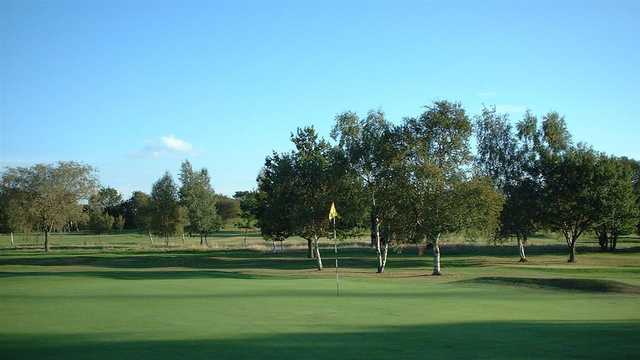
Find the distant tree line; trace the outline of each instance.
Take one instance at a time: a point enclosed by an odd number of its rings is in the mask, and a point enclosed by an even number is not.
[[[56,164],[39,164],[29,167],[7,168],[3,171],[0,186],[0,231],[28,233],[34,231],[44,232],[44,250],[49,252],[49,233],[54,232],[91,231],[97,234],[109,233],[114,231],[133,230],[145,232],[153,245],[153,235],[161,237],[168,243],[169,236],[182,236],[186,233],[199,236],[201,245],[208,245],[207,238],[212,232],[218,231],[232,219],[239,218],[241,214],[240,200],[215,193],[211,185],[211,180],[206,169],[194,171],[189,161],[183,161],[179,175],[180,188],[168,172],[153,184],[150,194],[135,190],[129,199],[123,200],[122,195],[114,188],[100,186],[96,177],[94,168],[74,162],[60,162]]]
[[[428,244],[432,249],[434,260],[433,274],[440,274],[440,237],[454,232],[470,237],[482,236],[495,241],[516,238],[521,261],[527,261],[525,249],[528,237],[540,230],[558,231],[565,238],[570,262],[576,261],[576,243],[586,231],[597,233],[602,250],[615,250],[619,236],[640,230],[640,193],[639,188],[640,162],[631,159],[609,156],[581,143],[574,145],[563,117],[556,112],[546,113],[541,121],[529,111],[512,127],[507,115],[498,113],[494,107],[487,107],[471,120],[461,104],[437,100],[417,116],[404,118],[400,124],[389,122],[382,111],[371,111],[363,118],[352,112],[337,114],[331,135],[334,144],[318,136],[313,127],[301,128],[291,135],[295,150],[268,155],[259,176],[257,190],[247,194],[253,204],[251,210],[264,238],[282,242],[290,236],[300,236],[308,241],[308,256],[316,259],[319,271],[323,268],[319,245],[320,238],[330,236],[329,207],[334,201],[340,215],[338,223],[339,234],[344,237],[366,227],[377,256],[377,272],[384,272],[390,243]],[[475,134],[476,152],[472,153],[471,144]]]

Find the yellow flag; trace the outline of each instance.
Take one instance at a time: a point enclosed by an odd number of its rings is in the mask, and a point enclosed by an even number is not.
[[[332,220],[338,217],[338,214],[335,207],[335,205],[332,201],[331,207],[329,213],[329,220]]]

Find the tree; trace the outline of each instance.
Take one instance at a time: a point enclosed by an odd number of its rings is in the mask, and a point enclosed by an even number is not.
[[[352,170],[359,178],[359,184],[353,184],[363,189],[368,198],[369,209],[371,245],[376,248],[377,262],[378,273],[384,272],[385,250],[388,245],[381,236],[381,225],[384,220],[385,209],[381,205],[381,195],[384,191],[387,184],[385,180],[386,173],[391,163],[397,158],[395,143],[395,130],[393,125],[387,121],[382,111],[370,111],[364,119],[360,119],[356,113],[346,112],[336,115],[335,124],[330,136],[338,142],[338,146],[345,155],[346,159]]]
[[[248,245],[247,244],[246,240],[249,229],[253,228],[256,222],[257,210],[257,195],[256,191],[238,191],[234,194],[234,198],[239,201],[240,207],[240,215],[241,221],[237,224],[244,231],[244,246]]]
[[[461,104],[444,101],[436,101],[417,118],[406,118],[403,126],[404,140],[406,148],[407,163],[405,172],[408,176],[401,187],[412,201],[404,201],[403,204],[410,204],[410,208],[405,210],[415,219],[411,227],[411,236],[414,240],[425,238],[432,244],[434,261],[433,275],[441,275],[439,238],[442,234],[459,231],[472,224],[465,222],[470,218],[482,218],[478,214],[490,212],[482,208],[483,203],[471,195],[487,195],[489,191],[477,191],[473,188],[483,184],[479,182],[466,183],[464,177],[464,168],[470,161],[469,138],[472,131],[471,123]],[[492,202],[488,205],[492,207],[499,206]],[[467,215],[463,210],[472,211]],[[474,204],[469,206],[464,204]]]
[[[113,217],[117,216],[121,212],[120,209],[123,200],[121,195],[116,189],[108,187],[102,187],[96,194],[92,195],[89,201],[90,207],[94,210],[107,213]]]
[[[319,239],[327,234],[329,228],[328,209],[334,197],[335,185],[331,169],[332,165],[330,153],[332,147],[323,139],[319,139],[314,127],[307,127],[297,130],[296,134],[291,134],[291,141],[295,144],[296,150],[293,157],[294,183],[295,201],[291,204],[294,209],[293,216],[295,232],[308,241],[312,241],[315,256],[317,263],[318,270],[322,270],[323,266],[319,246]]]
[[[616,249],[617,241],[620,235],[627,235],[633,232],[637,224],[639,214],[639,210],[636,203],[637,199],[633,187],[634,168],[635,164],[625,159],[610,157],[602,157],[599,161],[598,167],[602,173],[602,179],[604,183],[599,194],[601,207],[599,209],[599,221],[594,225],[594,229],[598,237],[600,246],[604,250],[614,251]]]
[[[116,217],[120,216],[122,201],[122,197],[116,189],[107,187],[104,187],[99,189],[97,193],[92,195],[89,200],[88,208],[89,214],[89,226],[98,234],[109,232],[113,227]]]
[[[123,215],[118,215],[114,218],[114,222],[113,226],[121,232],[124,229],[125,225],[125,219]]]
[[[212,187],[209,175],[207,170],[203,168],[198,172],[193,171],[191,165],[188,161],[183,161],[180,174],[181,186],[179,193],[180,202],[186,210],[190,229],[200,234],[200,245],[208,244],[207,237],[210,232],[219,230],[222,225],[221,220],[216,211],[216,197]]]
[[[124,223],[127,228],[136,229],[144,231],[149,235],[150,242],[153,243],[153,239],[151,233],[151,218],[152,214],[151,197],[146,193],[139,191],[132,192],[131,198],[124,202],[122,207],[123,211]]]
[[[238,217],[240,213],[240,202],[235,199],[231,199],[225,196],[218,196],[216,203],[216,210],[219,215],[221,219],[223,224],[225,224],[231,219]]]
[[[151,227],[165,238],[167,247],[169,236],[175,234],[181,234],[186,221],[186,215],[184,210],[180,205],[178,201],[178,194],[176,186],[170,174],[167,171],[152,187],[151,199],[152,205]]]
[[[519,137],[514,134],[507,115],[497,113],[495,107],[483,108],[481,115],[476,117],[475,128],[478,149],[475,164],[476,173],[490,178],[496,190],[503,194],[505,201],[503,209],[500,215],[500,228],[497,234],[502,239],[516,237],[519,250],[520,262],[526,262],[525,246],[528,238],[536,229],[539,223],[539,190],[540,186],[533,161],[537,158],[534,148],[525,139],[526,135],[535,136],[535,143],[540,144],[537,135],[537,119],[527,112],[524,120],[518,123]]]
[[[89,218],[89,226],[93,229],[96,234],[101,234],[109,232],[112,228],[114,223],[114,218],[106,212],[91,211]]]
[[[296,202],[296,178],[293,155],[289,153],[279,154],[275,152],[271,155],[266,157],[265,164],[257,178],[258,188],[256,195],[256,214],[257,224],[264,239],[274,241],[283,241],[295,233],[294,206]],[[311,240],[307,240],[308,244],[308,258],[313,256]]]
[[[10,237],[12,246],[16,247],[13,237],[13,232],[23,232],[28,233],[34,228],[33,224],[34,220],[29,212],[29,206],[27,202],[28,198],[24,193],[0,186],[0,231],[11,233]]]
[[[82,216],[81,200],[87,200],[96,191],[97,181],[92,167],[74,162],[59,162],[55,164],[39,164],[29,167],[21,167],[7,168],[2,176],[2,188],[11,193],[20,195],[22,209],[36,228],[44,232],[45,236],[44,248],[47,253],[50,249],[49,234],[52,230],[60,229],[66,224]]]
[[[606,191],[607,183],[606,179],[607,175],[602,166],[602,156],[591,149],[581,145],[556,156],[548,156],[543,159],[541,168],[545,183],[544,190],[545,215],[544,220],[551,229],[562,232],[569,251],[569,262],[576,262],[576,242],[583,233],[602,218],[603,198],[601,194]]]
[[[503,209],[500,215],[500,227],[498,235],[504,238],[514,236],[516,237],[518,243],[520,262],[527,262],[525,247],[528,239],[538,228],[540,223],[541,205],[540,200],[541,187],[539,183],[532,179],[526,177],[508,185],[504,190],[505,201]]]
[[[518,180],[522,177],[522,168],[519,160],[517,139],[515,137],[507,115],[497,113],[495,107],[488,108],[484,107],[480,115],[476,116],[475,125],[476,138],[477,142],[477,154],[475,162],[475,168],[480,175],[490,178],[494,184],[496,188],[502,191],[509,185]]]

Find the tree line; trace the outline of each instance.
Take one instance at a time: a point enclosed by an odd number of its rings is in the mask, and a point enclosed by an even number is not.
[[[382,111],[370,111],[363,118],[350,111],[336,115],[330,142],[319,136],[313,127],[303,127],[290,135],[295,150],[281,153],[274,152],[268,156],[257,180],[257,190],[248,194],[253,204],[249,210],[255,216],[263,237],[278,242],[297,235],[307,240],[308,257],[316,259],[319,271],[323,268],[319,245],[320,238],[330,236],[329,207],[334,201],[340,215],[338,230],[341,237],[348,237],[367,227],[377,258],[377,272],[384,273],[390,244],[427,244],[432,249],[434,260],[433,274],[441,275],[439,242],[442,235],[456,233],[471,237],[483,237],[497,241],[517,239],[521,262],[527,261],[525,249],[528,237],[542,229],[561,233],[566,242],[570,262],[576,262],[576,244],[585,232],[591,231],[597,234],[602,250],[615,250],[619,236],[640,230],[640,192],[639,188],[640,162],[628,158],[609,156],[582,143],[574,144],[563,117],[558,112],[550,112],[539,118],[528,111],[513,127],[507,115],[498,113],[494,107],[486,107],[472,119],[460,103],[437,100],[416,117],[405,117],[399,125],[389,121]],[[476,151],[471,150],[474,139]]]
[[[60,162],[56,164],[39,164],[29,167],[12,167],[4,169],[0,182],[0,230],[4,232],[24,232],[41,231],[44,235],[44,251],[50,250],[49,236],[50,232],[73,231],[91,231],[97,234],[126,229],[144,231],[153,245],[153,234],[164,238],[167,244],[170,236],[182,236],[184,241],[184,233],[199,236],[201,245],[208,245],[207,238],[212,232],[218,231],[231,219],[237,218],[240,214],[240,200],[214,193],[207,169],[194,170],[189,161],[183,161],[179,176],[180,183],[179,187],[168,172],[153,184],[150,194],[136,190],[129,199],[123,200],[122,195],[114,188],[100,186],[93,167],[75,162]],[[251,222],[244,221],[240,226],[251,227]]]
[[[7,232],[43,231],[45,251],[49,250],[49,232],[90,230],[97,233],[128,229],[146,232],[152,244],[154,234],[166,240],[171,236],[198,235],[202,245],[207,245],[207,237],[233,218],[240,218],[237,226],[245,231],[257,225],[265,239],[279,242],[296,235],[307,240],[307,257],[316,259],[318,270],[323,268],[319,241],[332,233],[327,213],[332,202],[336,204],[340,217],[337,223],[338,235],[343,238],[368,233],[376,255],[376,270],[381,273],[385,270],[390,244],[417,244],[430,246],[434,259],[434,274],[440,274],[440,240],[443,235],[456,234],[471,238],[484,237],[492,241],[517,240],[520,260],[527,261],[526,240],[537,231],[548,230],[563,234],[571,263],[576,260],[576,244],[586,231],[595,234],[603,250],[615,251],[619,237],[640,230],[640,162],[599,152],[583,143],[574,144],[563,117],[555,111],[544,114],[540,119],[529,111],[513,126],[507,115],[498,113],[494,107],[487,107],[471,118],[461,104],[443,100],[427,105],[422,113],[395,123],[387,119],[382,111],[369,111],[363,118],[350,110],[336,115],[330,141],[320,137],[313,127],[298,128],[292,135],[293,151],[268,154],[258,177],[256,190],[237,192],[232,199],[215,193],[207,169],[194,170],[188,161],[182,162],[178,185],[168,172],[153,184],[150,195],[137,190],[126,200],[113,188],[101,187],[92,167],[74,162],[5,168],[0,181],[0,230]]]

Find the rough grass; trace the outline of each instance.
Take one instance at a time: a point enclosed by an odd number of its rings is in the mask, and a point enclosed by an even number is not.
[[[269,245],[260,250],[241,249],[151,248],[128,246],[104,250],[60,243],[48,256],[34,248],[0,251],[0,349],[4,359],[108,359],[119,358],[160,359],[314,359],[330,357],[340,359],[379,359],[470,358],[503,359],[534,358],[595,358],[636,359],[640,354],[640,259],[640,252],[633,239],[616,253],[602,253],[584,243],[578,254],[578,264],[568,264],[565,248],[547,241],[529,247],[529,263],[518,264],[517,250],[513,245],[496,247],[452,242],[442,248],[444,277],[431,277],[431,256],[417,256],[413,248],[390,254],[387,273],[375,275],[375,260],[371,248],[353,247],[340,249],[340,275],[341,295],[337,298],[332,249],[324,249],[326,270],[314,271],[314,260],[306,259],[302,248],[286,247],[284,253],[271,253]]]

